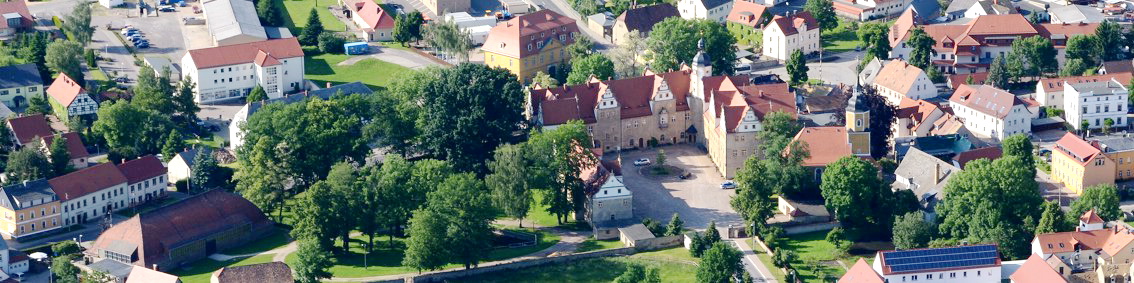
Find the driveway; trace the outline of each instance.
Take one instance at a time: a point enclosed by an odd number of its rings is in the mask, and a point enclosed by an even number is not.
[[[676,145],[661,147],[667,154],[667,164],[681,168],[691,173],[693,177],[686,180],[681,180],[674,177],[658,180],[641,175],[638,170],[643,168],[634,166],[632,161],[644,157],[656,161],[657,149],[637,150],[622,153],[624,182],[634,195],[635,216],[640,219],[650,218],[667,223],[674,213],[678,213],[688,228],[702,229],[708,226],[709,222],[715,220],[719,228],[742,224],[742,219],[730,206],[731,197],[735,194],[735,190],[723,190],[718,187],[724,181],[713,165],[708,155],[691,145]],[[607,154],[606,158],[615,158],[616,154]]]
[[[828,60],[825,62],[810,62],[806,64],[809,68],[808,77],[812,79],[818,79],[823,81],[829,85],[844,84],[853,85],[857,80],[857,75],[853,70],[857,69],[858,59],[863,57],[864,52],[849,51],[838,53],[825,53],[824,57],[838,56],[837,60]],[[770,69],[758,70],[752,73],[761,74],[775,74],[779,75],[786,80],[790,77],[787,75],[786,66],[781,64],[774,68]]]
[[[351,65],[365,59],[372,58],[406,67],[412,69],[419,69],[431,66],[435,66],[439,65],[436,61],[429,59],[418,53],[401,49],[386,47],[376,43],[370,43],[370,54],[352,57],[337,64],[341,66]]]

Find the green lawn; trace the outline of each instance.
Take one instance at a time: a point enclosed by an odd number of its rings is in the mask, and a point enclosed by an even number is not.
[[[330,272],[336,277],[351,278],[409,273],[417,272],[416,269],[402,266],[401,262],[404,255],[405,243],[403,238],[394,238],[392,242],[386,237],[375,237],[375,251],[368,255],[364,255],[368,236],[361,235],[351,238],[350,251],[349,255],[335,255],[335,265],[330,268]],[[489,252],[483,262],[500,260],[527,255],[547,248],[559,241],[559,236],[552,234],[544,234],[539,244],[527,247],[495,249]],[[287,255],[285,262],[293,266],[297,260],[297,253]],[[451,263],[442,268],[453,268],[463,266],[460,264]],[[341,246],[341,241],[336,241],[336,246]]]
[[[90,80],[105,81],[109,80],[108,76],[101,69],[95,68],[93,68],[89,70],[90,77],[85,79]]]
[[[218,135],[213,135],[213,136],[206,138],[201,139],[195,138],[186,139],[185,142],[186,144],[195,145],[202,145],[207,147],[216,149],[217,148],[221,148],[224,141],[224,138]]]
[[[305,27],[310,14],[310,10],[317,7],[317,13],[325,30],[330,31],[346,31],[346,27],[344,23],[336,18],[327,8],[328,6],[337,5],[337,1],[329,0],[318,1],[314,0],[276,0],[282,2],[284,17],[287,25],[295,36],[299,35],[303,27]]]
[[[221,262],[209,259],[204,259],[186,267],[184,267],[173,272],[171,274],[179,276],[183,283],[206,283],[210,282],[211,273],[223,267],[230,266],[240,266],[271,262],[273,255],[261,255],[227,262]]]
[[[360,81],[375,90],[384,89],[400,74],[409,71],[409,69],[395,64],[371,58],[363,60],[347,66],[338,66],[337,64],[348,59],[353,56],[340,54],[320,54],[318,55],[305,57],[305,72],[307,78],[322,86],[327,82],[337,85],[351,82]]]
[[[635,264],[657,269],[663,282],[695,282],[696,265],[673,262],[666,259],[671,254],[683,253],[688,254],[687,250],[679,247],[656,252],[642,253],[626,257],[618,257],[600,258],[581,260],[563,264],[555,264],[536,267],[485,274],[453,280],[451,282],[610,282],[624,272],[629,264]]]
[[[238,248],[225,251],[225,254],[233,255],[250,254],[268,251],[285,246],[292,241],[291,240],[287,231],[280,229],[275,229],[271,234],[254,242],[250,243]]]
[[[836,28],[822,32],[823,47],[825,52],[835,53],[836,52],[853,51],[856,46],[862,45],[857,36],[856,29],[852,27],[850,21],[839,18],[839,24]]]
[[[846,271],[833,262],[844,258],[831,252],[836,249],[833,245],[825,240],[828,230],[788,236],[787,236],[782,244],[782,248],[790,249],[796,253],[797,259],[792,262],[792,266],[797,270],[800,276],[804,281],[809,282],[813,280],[818,280],[816,273],[808,268],[808,263],[820,263],[816,271],[822,271],[828,275],[838,278]]]
[[[786,282],[785,275],[782,270],[774,265],[770,255],[769,255],[758,245],[757,245],[751,238],[747,240],[749,245],[757,256],[760,261],[767,267],[776,279],[781,282]]]
[[[561,224],[557,223],[557,216],[546,211],[546,207],[541,204],[544,193],[542,192],[537,192],[532,195],[534,200],[529,210],[528,216],[525,220],[533,222],[538,225],[544,227],[556,227],[573,230],[586,230],[590,229],[589,224],[574,222],[574,215],[568,216],[568,222]]]
[[[616,239],[612,240],[595,240],[593,237],[580,243],[576,250],[577,253],[585,252],[589,251],[609,249],[620,248],[624,247],[623,243]]]

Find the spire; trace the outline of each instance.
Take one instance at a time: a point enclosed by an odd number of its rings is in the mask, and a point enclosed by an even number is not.
[[[711,66],[710,60],[704,51],[704,37],[698,40],[697,47],[698,47],[698,51],[694,58],[694,66],[699,67],[707,66]]]

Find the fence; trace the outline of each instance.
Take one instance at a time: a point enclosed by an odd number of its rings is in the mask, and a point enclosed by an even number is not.
[[[611,256],[617,256],[630,255],[636,253],[636,249],[632,247],[622,248],[603,250],[559,256],[506,262],[489,266],[483,266],[471,269],[459,269],[427,273],[415,276],[409,276],[405,278],[405,282],[411,282],[415,283],[424,282],[443,282],[447,280],[476,275],[497,272],[534,267],[549,264],[563,263],[586,259]]]
[[[821,223],[802,225],[798,226],[784,227],[784,235],[794,235],[807,233],[819,231],[830,230],[836,227],[840,227],[840,224],[837,222],[829,222],[825,223]]]

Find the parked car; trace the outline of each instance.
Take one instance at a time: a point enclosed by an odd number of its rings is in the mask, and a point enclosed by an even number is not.
[[[727,180],[721,184],[720,187],[723,189],[734,189],[737,187],[737,183],[735,181],[731,180]]]
[[[135,46],[137,48],[149,48],[150,46],[151,45],[147,42],[142,42],[144,43],[140,43]]]
[[[684,180],[692,177],[692,174],[689,172],[685,172],[679,175],[678,174],[678,178]]]
[[[148,40],[144,38],[140,37],[133,37],[135,38],[131,38],[130,41],[135,44],[137,44],[141,42],[147,42],[148,44]]]
[[[142,40],[134,43],[135,48],[136,47],[139,47],[143,45],[149,46],[150,42],[147,40]]]
[[[117,77],[119,78],[115,78],[114,81],[120,83],[127,83],[129,82],[129,78],[127,77]]]
[[[651,161],[647,158],[641,158],[634,161],[634,163],[635,166],[643,166],[650,165],[651,163]]]
[[[159,8],[159,11],[162,12],[176,12],[176,10],[174,7],[170,5],[166,5]]]
[[[135,29],[122,29],[124,30],[120,33],[124,36],[127,36],[140,34],[140,31],[139,31]]]

